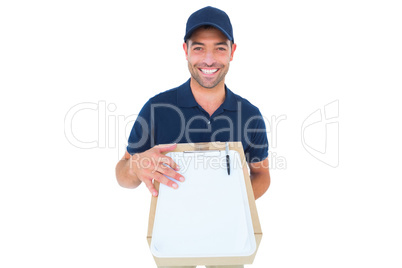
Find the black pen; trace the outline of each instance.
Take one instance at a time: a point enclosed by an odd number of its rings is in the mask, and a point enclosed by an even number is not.
[[[226,143],[226,158],[227,170],[229,176],[230,174],[230,163],[229,150],[229,146],[227,142]]]

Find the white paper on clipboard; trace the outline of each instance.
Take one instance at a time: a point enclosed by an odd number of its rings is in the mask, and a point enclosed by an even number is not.
[[[225,151],[183,152],[172,152],[167,154],[181,167],[180,173],[186,178],[185,182],[175,181],[179,185],[179,189],[173,189],[162,184],[160,186],[154,222],[151,246],[151,251],[154,256],[159,258],[204,257],[250,256],[256,251],[256,244],[244,179],[243,170],[240,159],[240,155],[234,150],[229,150],[231,172],[229,176],[226,167],[226,156]]]

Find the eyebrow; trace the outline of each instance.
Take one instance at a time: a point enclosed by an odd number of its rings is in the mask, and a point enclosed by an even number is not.
[[[191,46],[201,45],[202,47],[204,44],[205,43],[198,42],[192,42]]]
[[[206,44],[199,42],[192,42],[191,46],[195,46],[198,45],[203,46]],[[225,42],[221,42],[213,44],[216,46],[223,45],[228,47],[228,44]]]
[[[214,44],[217,46],[222,45],[229,47],[227,46],[229,45],[225,42],[222,42]]]

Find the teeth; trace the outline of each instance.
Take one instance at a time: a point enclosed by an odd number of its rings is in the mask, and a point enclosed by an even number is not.
[[[205,74],[210,74],[214,73],[219,69],[201,69],[201,71]]]

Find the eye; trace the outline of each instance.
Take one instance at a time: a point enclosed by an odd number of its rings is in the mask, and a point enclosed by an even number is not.
[[[224,47],[218,47],[218,50],[222,51],[226,51],[226,48]]]
[[[193,49],[197,51],[201,51],[202,49],[202,47],[194,47]]]

